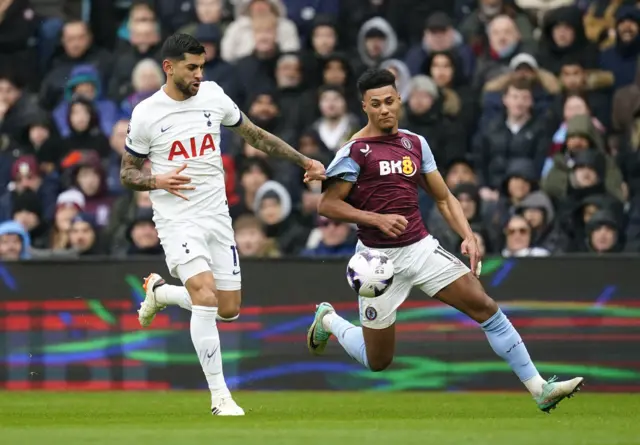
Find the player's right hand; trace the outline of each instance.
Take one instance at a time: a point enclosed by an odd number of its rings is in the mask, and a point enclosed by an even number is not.
[[[378,229],[382,231],[386,235],[392,238],[396,238],[402,234],[406,229],[408,223],[407,219],[403,216],[394,214],[380,214],[377,225]]]
[[[195,190],[195,186],[186,185],[191,183],[191,178],[181,174],[187,167],[187,164],[183,164],[182,166],[170,172],[158,175],[156,175],[156,187],[159,189],[163,189],[172,194],[188,201],[190,199],[181,192],[183,190]]]

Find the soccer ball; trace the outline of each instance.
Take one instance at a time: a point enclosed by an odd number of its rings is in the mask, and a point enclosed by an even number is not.
[[[390,258],[384,252],[368,249],[366,249],[355,254],[350,260],[348,264],[346,274],[348,282],[352,289],[359,295],[363,297],[372,298],[377,297],[383,294],[393,282],[394,274],[394,267]]]

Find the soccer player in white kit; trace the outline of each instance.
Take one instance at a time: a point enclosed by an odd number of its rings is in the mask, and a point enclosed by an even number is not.
[[[238,317],[241,303],[241,271],[226,196],[223,165],[220,150],[220,126],[228,127],[254,147],[269,154],[289,159],[306,170],[305,181],[325,179],[325,170],[322,164],[303,155],[280,139],[253,124],[215,82],[203,82],[205,48],[194,38],[185,34],[175,34],[167,39],[162,48],[163,69],[167,76],[167,83],[151,97],[141,102],[133,111],[126,140],[126,151],[122,159],[121,182],[128,188],[139,191],[149,190],[154,213],[154,220],[166,257],[166,263],[172,276],[180,279],[184,286],[168,285],[158,274],[152,273],[144,280],[146,296],[138,312],[140,324],[145,328],[150,325],[158,311],[173,303],[192,311],[190,327],[191,337],[211,392],[211,410],[213,415],[244,416],[244,411],[233,400],[224,380],[216,319],[230,322]],[[151,171],[147,171],[143,166],[146,159],[150,159]]]

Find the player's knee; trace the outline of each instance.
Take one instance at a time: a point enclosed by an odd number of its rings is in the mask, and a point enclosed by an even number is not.
[[[220,306],[218,310],[218,315],[220,320],[226,322],[230,322],[234,321],[238,319],[240,314],[240,305],[230,305]]]
[[[490,318],[497,312],[499,308],[496,302],[490,297],[483,292],[482,296],[475,299],[471,314],[469,314],[476,322],[482,323]]]
[[[189,292],[192,300],[192,304],[196,306],[214,307],[218,307],[218,301],[214,290],[212,287],[205,284],[200,285],[196,285],[192,286],[192,290]]]
[[[369,369],[373,372],[380,372],[388,368],[391,364],[393,360],[393,357],[377,357],[372,360],[369,360]]]

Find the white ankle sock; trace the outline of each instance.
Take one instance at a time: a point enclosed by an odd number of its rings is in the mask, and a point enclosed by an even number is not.
[[[542,385],[547,382],[538,374],[536,376],[523,382],[525,386],[534,397],[539,396],[542,392]]]
[[[191,310],[192,304],[190,296],[184,286],[177,286],[166,284],[156,287],[155,292],[156,300],[158,304],[167,305],[177,305],[187,310]]]
[[[190,327],[191,337],[209,387],[211,394],[213,400],[231,396],[224,379],[219,336],[216,324],[216,317],[218,308],[214,307],[197,306],[193,306]]]

